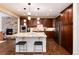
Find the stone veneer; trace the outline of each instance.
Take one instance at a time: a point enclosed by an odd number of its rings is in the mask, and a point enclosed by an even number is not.
[[[18,24],[18,19],[14,17],[2,17],[2,30],[5,34],[7,28],[8,29],[13,29],[13,33],[17,33],[18,29],[18,25],[17,22]]]

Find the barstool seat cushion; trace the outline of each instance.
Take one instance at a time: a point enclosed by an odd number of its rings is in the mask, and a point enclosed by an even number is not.
[[[17,45],[25,45],[26,43],[26,41],[19,41],[19,42],[15,44]]]
[[[42,41],[35,41],[34,45],[42,45]]]

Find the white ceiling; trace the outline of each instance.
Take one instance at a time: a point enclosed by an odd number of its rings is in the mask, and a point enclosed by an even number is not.
[[[50,17],[54,18],[58,16],[62,10],[63,10],[71,4],[72,3],[31,3],[30,8],[32,18],[33,17],[40,16],[38,17],[49,17],[50,19]],[[4,7],[10,11],[15,13],[16,14],[20,16],[24,16],[24,14],[26,14],[25,16],[27,16],[27,11],[28,13],[29,7],[27,3],[26,4],[24,3],[0,3],[0,5]],[[38,13],[37,8],[40,8],[39,13],[39,15],[36,13]],[[24,9],[22,8],[26,8],[26,12]],[[19,10],[18,11],[18,9],[19,9]]]
[[[79,3],[77,3],[77,13],[79,16],[79,10],[78,12],[79,8]]]
[[[0,12],[0,17],[7,17],[5,16],[9,17],[11,16],[2,12]]]

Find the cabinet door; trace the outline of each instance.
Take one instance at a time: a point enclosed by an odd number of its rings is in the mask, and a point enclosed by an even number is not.
[[[73,19],[73,10],[74,9],[70,8],[66,10],[62,13],[61,20],[63,25],[72,24],[73,22],[72,23]]]
[[[64,24],[62,25],[66,25],[69,24],[69,11],[66,10],[64,14],[64,18],[63,22]]]
[[[37,20],[35,19],[31,19],[33,20],[28,21],[28,26],[31,27],[36,27],[37,25]]]
[[[65,26],[61,26],[61,47],[62,45],[65,49],[66,47],[66,43],[65,38],[64,27]]]
[[[46,36],[47,34],[47,39],[54,39],[55,37],[55,32],[53,31],[45,31]]]
[[[44,26],[47,27],[52,27],[53,26],[52,22],[53,24],[52,20],[54,19],[45,19],[44,18],[43,23],[41,19],[41,24],[42,22]]]
[[[60,28],[61,32],[61,44],[65,49],[71,53],[72,53],[73,49],[72,50],[73,46],[73,9],[71,5],[70,7],[65,10],[62,12],[62,16],[60,16],[61,26]]]
[[[70,12],[66,11],[62,13],[64,14],[61,16],[61,19],[62,25],[67,25],[68,24],[69,14],[69,13]]]
[[[73,30],[72,25],[64,25],[66,26],[62,26],[61,29],[62,30],[61,33],[61,44],[65,49],[71,53],[72,53],[73,48],[72,50],[73,46]]]
[[[71,7],[69,10],[69,19],[68,20],[69,24],[73,24],[73,9]]]
[[[73,34],[72,29],[73,31],[72,25],[69,25],[67,26],[62,27],[64,28],[64,40],[66,44],[64,45],[66,45],[65,47],[71,54],[73,49],[72,50],[73,43],[72,45],[73,41]]]

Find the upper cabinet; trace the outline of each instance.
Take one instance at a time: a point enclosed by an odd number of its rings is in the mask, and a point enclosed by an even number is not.
[[[32,20],[28,20],[28,25],[26,26],[31,27],[37,27],[37,22],[36,18],[32,18]]]
[[[69,6],[68,8],[63,11],[65,12],[61,12],[61,22],[63,25],[72,24],[73,19],[72,21],[73,15],[73,10],[72,6]]]
[[[53,24],[53,19],[51,18],[43,18],[40,20],[41,24],[43,24],[44,27],[53,27],[53,26],[52,22]]]
[[[61,13],[60,20],[61,24],[60,29],[61,34],[60,32],[61,36],[61,45],[68,51],[72,54],[73,52],[73,6],[71,5],[67,8]]]
[[[27,23],[27,27],[37,27],[37,19],[36,18],[32,18],[31,20],[26,19],[28,18],[20,18],[20,25],[23,25],[24,23],[23,19],[24,20],[25,19],[27,20],[26,25]],[[45,27],[53,27],[53,18],[40,18],[39,22]]]

